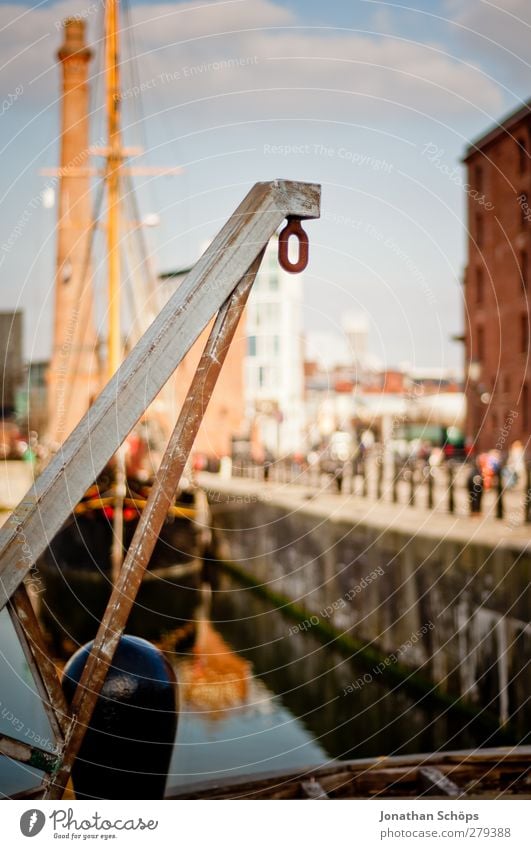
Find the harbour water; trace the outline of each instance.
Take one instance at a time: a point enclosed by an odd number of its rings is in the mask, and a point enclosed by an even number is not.
[[[188,620],[181,613],[178,626],[160,627],[156,640],[175,669],[179,680],[180,711],[177,735],[167,785],[168,794],[188,784],[241,775],[324,763],[330,760],[489,746],[519,742],[485,724],[407,691],[407,686],[392,684],[368,669],[367,665],[324,643],[310,630],[295,632],[293,620],[222,571],[214,577],[214,588],[205,585]],[[0,617],[1,668],[6,679],[1,681],[0,732],[35,743],[53,752],[54,739],[5,610]],[[35,771],[1,758],[0,763],[0,789],[7,796],[35,783]],[[137,610],[128,632],[154,639],[153,618]],[[168,588],[163,581],[157,590],[151,585],[151,606],[159,594],[167,600]],[[74,633],[61,645],[75,647]],[[149,634],[142,628],[142,621],[149,623]]]
[[[265,600],[239,585],[229,576],[222,574],[212,598],[210,623],[239,659],[248,662],[253,683],[246,701],[241,705],[226,709],[214,716],[192,704],[184,703],[168,787],[229,775],[274,770],[324,762],[331,760],[490,746],[508,742],[495,728],[409,692],[407,687],[393,685],[370,671],[366,665],[323,643],[311,630],[294,632],[293,621]]]

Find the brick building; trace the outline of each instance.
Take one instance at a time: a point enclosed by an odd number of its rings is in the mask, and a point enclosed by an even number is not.
[[[528,444],[531,425],[531,372],[529,358],[529,297],[531,293],[531,102],[509,116],[468,147],[464,159],[467,169],[466,191],[468,196],[468,259],[465,277],[465,376],[467,407],[466,433],[474,440],[477,451],[496,447],[506,451],[515,439]]]

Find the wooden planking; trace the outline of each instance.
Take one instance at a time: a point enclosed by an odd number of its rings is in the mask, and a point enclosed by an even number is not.
[[[330,798],[325,791],[320,783],[315,778],[311,778],[310,780],[301,782],[300,787],[303,798],[310,800],[327,800]]]
[[[313,184],[277,180],[255,185],[112,378],[86,414],[21,502],[0,532],[0,610],[65,521],[86,490],[115,452],[146,408],[156,396],[211,318],[219,309],[248,270],[272,235],[287,216],[314,218],[319,217],[320,187]]]
[[[419,790],[422,796],[430,796],[435,795],[456,798],[466,797],[466,793],[453,781],[450,778],[435,767],[425,766],[418,769],[418,780]]]
[[[418,785],[419,771],[429,765],[462,786],[477,782],[476,792],[502,791],[507,788],[517,788],[519,793],[528,792],[531,785],[531,746],[519,747],[456,751],[414,755],[396,756],[335,762],[326,766],[309,768],[295,772],[286,770],[259,776],[253,775],[241,778],[192,785],[186,790],[171,794],[169,798],[259,799],[282,798],[297,798],[301,782],[314,778],[328,795],[334,798],[392,798],[403,797],[414,798],[422,795]]]

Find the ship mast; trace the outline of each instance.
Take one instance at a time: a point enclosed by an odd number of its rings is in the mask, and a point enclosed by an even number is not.
[[[105,8],[106,99],[108,138],[108,147],[106,176],[108,192],[107,219],[108,289],[109,306],[108,322],[108,379],[110,379],[120,365],[122,358],[120,316],[120,169],[123,159],[120,124],[120,84],[118,60],[119,53],[118,0],[107,0]]]
[[[106,105],[107,118],[108,146],[106,167],[107,199],[108,323],[107,373],[109,381],[122,362],[120,299],[121,270],[120,253],[120,171],[123,160],[120,120],[119,25],[118,0],[106,0],[105,13]],[[123,507],[126,489],[125,450],[122,444],[115,455],[114,509],[113,516],[113,536],[111,552],[111,573],[113,584],[117,581],[123,558]]]

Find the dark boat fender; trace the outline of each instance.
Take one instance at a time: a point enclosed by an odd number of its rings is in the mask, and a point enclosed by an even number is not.
[[[73,783],[77,799],[154,799],[163,798],[177,726],[178,709],[176,680],[174,672],[161,651],[144,639],[128,635],[121,638],[80,751],[72,771]],[[66,664],[62,684],[66,699],[71,703],[93,642],[79,649]]]

